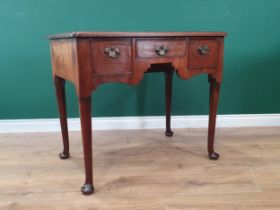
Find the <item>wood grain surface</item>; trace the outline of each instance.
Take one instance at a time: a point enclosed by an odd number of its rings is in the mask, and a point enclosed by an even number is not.
[[[234,129],[218,129],[216,138],[217,148],[222,156],[218,162],[209,161],[205,151],[205,145],[207,130],[203,129],[175,129],[175,134],[172,139],[165,137],[162,130],[94,131],[95,137],[93,144],[95,149],[93,152],[95,173],[96,193],[92,196],[82,196],[79,190],[80,183],[83,179],[83,161],[81,137],[79,132],[70,132],[70,140],[72,147],[71,159],[61,160],[57,157],[61,143],[61,133],[0,134],[0,210],[7,210],[59,209],[80,210],[84,209],[93,210],[237,210],[280,210],[280,128],[236,128]]]
[[[210,99],[208,139],[208,157],[212,160],[219,160],[219,155],[214,148],[216,113],[217,113],[220,85],[222,81],[223,63],[223,53],[224,37],[228,33],[220,32],[148,32],[139,33],[135,32],[126,33],[112,32],[76,32],[62,35],[53,36],[49,36],[51,48],[52,67],[53,77],[56,85],[56,89],[64,147],[60,157],[64,159],[68,158],[70,154],[68,140],[64,81],[68,80],[74,83],[77,95],[79,99],[80,114],[82,130],[85,166],[85,181],[80,191],[87,195],[93,193],[94,189],[92,165],[92,148],[91,144],[92,128],[89,119],[91,119],[91,94],[100,84],[111,82],[122,82],[132,85],[136,85],[142,80],[144,73],[164,72],[166,76],[165,92],[166,100],[166,129],[165,134],[169,137],[173,135],[170,124],[171,120],[172,77],[174,70],[180,78],[185,80],[200,74],[208,74],[210,86]]]
[[[84,38],[91,37],[144,37],[142,36],[149,37],[155,37],[162,36],[164,33],[164,36],[172,37],[185,36],[202,36],[200,37],[207,36],[218,36],[222,37],[227,36],[227,32],[69,32],[71,33],[66,33],[54,35],[49,35],[48,38],[51,39],[59,39],[63,38],[63,39],[67,38],[84,37]]]

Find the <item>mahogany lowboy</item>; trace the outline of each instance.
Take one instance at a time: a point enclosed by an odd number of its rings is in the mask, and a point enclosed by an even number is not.
[[[90,194],[94,192],[92,166],[92,137],[91,114],[91,94],[100,84],[110,82],[120,82],[134,85],[140,82],[144,73],[159,72],[164,72],[165,78],[166,129],[165,135],[171,137],[173,134],[170,124],[171,114],[172,80],[173,74],[175,71],[179,77],[185,80],[202,73],[208,74],[210,86],[210,102],[208,137],[208,157],[212,160],[218,160],[219,154],[214,151],[214,142],[216,118],[221,80],[222,82],[224,38],[227,34],[223,32],[145,32],[141,33],[131,32],[76,32],[50,36],[51,53],[53,76],[55,84],[61,125],[63,143],[64,147],[62,153],[59,154],[60,158],[65,159],[70,158],[65,95],[65,80],[71,81],[75,86],[79,101],[84,156],[85,172],[85,182],[81,189],[84,194]]]

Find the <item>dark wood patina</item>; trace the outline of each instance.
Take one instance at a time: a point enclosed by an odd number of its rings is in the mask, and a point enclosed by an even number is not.
[[[85,170],[85,182],[81,189],[84,194],[91,194],[94,190],[93,184],[92,161],[92,137],[91,114],[91,92],[103,83],[114,82],[120,82],[134,85],[140,82],[144,73],[159,72],[164,72],[165,76],[166,116],[166,136],[173,136],[170,124],[171,114],[172,81],[173,73],[176,72],[179,77],[185,80],[202,73],[208,74],[210,86],[210,103],[208,137],[208,157],[212,160],[218,160],[219,154],[214,151],[214,143],[216,119],[220,87],[222,79],[223,65],[224,38],[227,34],[223,32],[107,32],[75,32],[49,36],[51,48],[51,53],[53,76],[56,88],[56,92],[61,125],[63,143],[64,147],[63,152],[59,154],[60,158],[65,159],[70,157],[65,96],[65,79],[74,83],[79,100],[81,125],[83,145]]]

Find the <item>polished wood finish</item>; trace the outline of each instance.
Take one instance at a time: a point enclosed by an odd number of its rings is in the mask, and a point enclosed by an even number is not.
[[[48,38],[51,39],[55,39],[74,38],[90,38],[95,37],[93,38],[104,37],[211,37],[224,37],[228,34],[224,32],[70,32],[72,33],[68,33],[53,35],[49,35]]]
[[[186,42],[185,38],[170,39],[162,39],[156,38],[152,39],[151,38],[147,39],[137,39],[136,44],[136,57],[139,58],[161,58],[161,56],[156,53],[155,50],[158,47],[164,46],[168,46],[168,50],[165,56],[163,57],[178,57],[185,56],[186,50]]]
[[[90,96],[86,98],[79,98],[80,117],[81,125],[82,136],[83,146],[84,157],[85,173],[86,176],[84,185],[81,187],[81,191],[85,194],[90,194],[94,191],[93,182],[92,161],[92,136],[91,115],[91,98]]]
[[[68,134],[67,117],[66,101],[65,92],[65,80],[59,77],[55,76],[54,80],[55,84],[57,100],[58,104],[58,108],[59,112],[61,129],[62,133],[63,146],[63,150],[59,155],[59,156],[61,159],[65,159],[69,158],[70,155],[69,150],[69,138]]]
[[[174,70],[168,70],[170,71],[165,71],[165,97],[166,115],[166,128],[165,135],[169,137],[173,136],[173,131],[171,129],[171,114],[172,96],[172,92],[173,74]]]
[[[218,40],[214,39],[204,39],[201,38],[197,39],[193,39],[189,41],[189,58],[188,56],[189,64],[189,69],[211,68],[215,69],[217,67],[218,61],[218,48],[219,44]],[[208,55],[207,56],[199,54],[198,48],[201,46],[208,46],[210,50]]]
[[[203,210],[280,210],[280,188],[279,184],[280,176],[280,128],[258,128],[218,128],[216,137],[218,149],[223,155],[218,162],[209,162],[205,157],[205,137],[206,129],[173,129],[176,135],[171,138],[163,138],[162,129],[94,131],[93,154],[95,174],[94,176],[96,192],[93,197],[80,196],[79,183],[83,178],[82,149],[80,132],[70,132],[71,142],[71,158],[66,161],[57,161],[56,154],[57,149],[60,145],[61,134],[57,132],[37,133],[0,134],[0,210],[87,210]]]
[[[209,115],[208,135],[208,155],[211,160],[218,160],[219,158],[219,154],[214,151],[214,139],[215,135],[216,119],[218,104],[219,95],[220,89],[220,84],[214,79],[210,76],[209,77],[210,88],[209,99],[210,108]]]
[[[92,64],[93,72],[93,76],[104,75],[120,74],[131,73],[131,40],[129,39],[114,39],[110,40],[104,39],[106,40],[93,40],[91,44],[92,60],[94,61]],[[109,46],[113,48],[118,48],[121,52],[120,56],[116,59],[113,59],[109,57],[104,53],[104,49]]]
[[[99,85],[109,82],[121,82],[133,85],[137,84],[142,80],[144,73],[164,72],[165,76],[166,114],[166,136],[173,136],[170,124],[171,118],[172,76],[174,71],[181,79],[188,79],[196,75],[204,73],[209,75],[210,87],[210,109],[209,116],[208,149],[209,158],[213,160],[218,159],[219,155],[214,152],[214,146],[215,126],[220,85],[222,80],[223,58],[223,46],[225,33],[221,32],[144,32],[140,33],[134,32],[104,32],[76,32],[66,34],[50,36],[53,74],[56,85],[58,103],[60,112],[65,154],[69,154],[68,137],[65,133],[67,132],[66,109],[65,105],[64,80],[68,80],[74,83],[79,100],[84,153],[86,179],[81,191],[85,194],[90,194],[94,190],[92,178],[92,151],[91,104],[91,94]]]

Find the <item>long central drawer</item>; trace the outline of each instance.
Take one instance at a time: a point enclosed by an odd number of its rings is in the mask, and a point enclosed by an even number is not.
[[[136,44],[136,56],[140,58],[155,58],[174,57],[178,57],[185,56],[186,50],[186,40],[185,38],[167,39],[154,39],[148,38],[150,39],[137,39]]]

